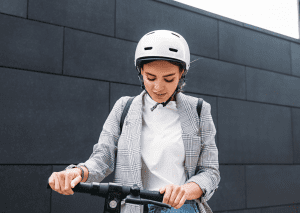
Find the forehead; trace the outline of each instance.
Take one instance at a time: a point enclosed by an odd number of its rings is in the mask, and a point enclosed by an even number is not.
[[[178,66],[171,63],[167,61],[162,60],[159,60],[155,61],[148,63],[143,66],[145,71],[149,72],[150,73],[165,73],[163,74],[170,73],[174,73],[174,72],[179,70],[179,68]]]

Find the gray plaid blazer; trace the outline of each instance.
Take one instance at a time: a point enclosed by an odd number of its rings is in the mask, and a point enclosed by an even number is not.
[[[121,97],[115,104],[103,126],[103,129],[100,135],[98,143],[94,145],[92,154],[86,162],[78,164],[77,166],[86,166],[89,172],[87,183],[94,182],[100,182],[115,170],[115,177],[113,182],[124,185],[132,186],[136,183],[142,190],[143,188],[141,177],[141,161],[140,138],[142,127],[142,99],[146,92],[144,89],[140,94],[134,98],[126,116],[121,135],[120,134],[120,121],[122,113],[127,101],[131,97],[127,96]],[[203,100],[201,115],[199,120],[196,108],[199,99],[182,93],[176,94],[176,102],[182,129],[182,135],[185,151],[185,160],[184,164],[186,176],[186,183],[193,182],[197,183],[204,193],[199,199],[195,199],[201,213],[213,213],[207,202],[217,189],[220,181],[220,176],[218,158],[218,151],[215,142],[216,129],[211,114],[211,105]],[[122,201],[121,210],[122,213],[143,213],[142,205],[126,204]]]

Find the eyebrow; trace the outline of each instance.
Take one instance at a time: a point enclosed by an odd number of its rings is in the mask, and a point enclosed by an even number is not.
[[[171,76],[176,74],[174,73],[172,74],[171,74],[163,76],[164,77],[166,77]],[[147,72],[146,73],[146,74],[156,77],[156,76]]]

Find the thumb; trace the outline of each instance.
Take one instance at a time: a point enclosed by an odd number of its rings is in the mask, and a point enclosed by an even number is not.
[[[165,187],[163,187],[159,190],[161,194],[165,191]]]
[[[74,188],[81,180],[82,179],[80,175],[78,176],[74,179],[73,179],[71,183],[71,187]]]

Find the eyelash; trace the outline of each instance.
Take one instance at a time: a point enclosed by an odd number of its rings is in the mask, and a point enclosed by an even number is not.
[[[166,82],[173,82],[174,79],[173,79],[169,81],[165,79]],[[154,81],[156,79],[150,79],[148,78],[149,81]]]

